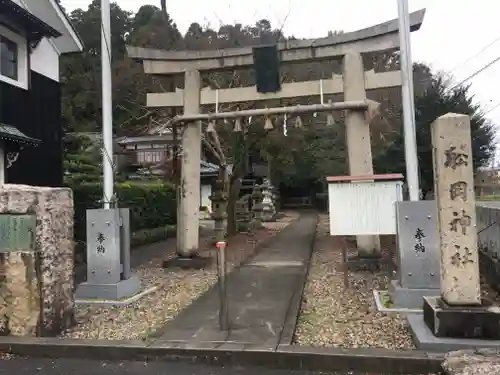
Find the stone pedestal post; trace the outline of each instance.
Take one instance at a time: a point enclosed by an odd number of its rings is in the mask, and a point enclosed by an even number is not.
[[[225,171],[221,170],[214,184],[214,191],[210,198],[213,203],[213,212],[212,217],[214,221],[215,238],[217,242],[221,241],[225,241],[226,234],[227,212],[227,201],[228,197],[225,191]]]
[[[257,228],[261,227],[262,223],[262,208],[263,210],[262,203],[263,196],[262,192],[261,187],[257,185],[254,185],[251,195],[252,203],[252,209],[254,225]]]
[[[191,257],[197,254],[199,243],[199,218],[200,196],[200,172],[201,150],[201,125],[198,121],[197,122],[185,123],[182,136],[181,179],[178,194],[178,208],[177,251],[181,257]],[[200,98],[201,80],[199,71],[187,71],[185,74],[185,81],[184,114],[196,114],[200,112]]]
[[[263,189],[262,196],[263,194],[262,205],[262,221],[266,222],[273,221],[275,218],[276,211],[274,205],[273,199],[273,195],[271,189],[271,187],[268,182],[264,184]]]
[[[346,139],[348,154],[349,175],[353,176],[360,176],[373,175],[373,170],[371,146],[370,130],[363,111],[347,111],[345,120],[346,132]],[[344,56],[343,67],[344,101],[349,101],[366,100],[365,81],[364,69],[361,54],[353,51],[348,53]],[[356,236],[359,257],[368,258],[379,257],[381,253],[380,240],[378,236]]]
[[[444,301],[449,305],[481,305],[477,239],[475,201],[471,142],[470,121],[468,115],[448,114],[438,118],[432,125],[432,138],[434,165],[435,190],[438,212],[438,221],[439,239],[441,254],[441,294]]]

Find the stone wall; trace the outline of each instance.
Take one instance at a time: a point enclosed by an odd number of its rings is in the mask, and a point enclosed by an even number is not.
[[[488,282],[491,286],[500,292],[500,202],[490,201],[492,202],[478,202],[476,205],[477,225],[479,248],[481,274]]]
[[[0,334],[5,335],[32,336],[52,336],[68,328],[74,323],[73,274],[73,203],[72,190],[65,188],[53,188],[18,185],[5,185],[0,188],[0,214],[36,214],[36,223],[34,251],[24,252],[5,252],[0,255]]]

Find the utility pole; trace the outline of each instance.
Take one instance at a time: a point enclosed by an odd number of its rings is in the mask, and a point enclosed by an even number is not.
[[[413,70],[411,54],[410,31],[410,19],[408,9],[408,0],[397,0],[398,4],[398,16],[400,47],[400,69],[402,77],[402,90],[403,112],[405,153],[406,169],[406,176],[409,192],[410,201],[417,201],[420,199],[419,176],[418,158],[416,138],[415,117],[414,92],[413,77]]]
[[[103,200],[105,209],[110,209],[110,202],[113,198],[114,194],[113,147],[113,131],[112,126],[113,122],[112,113],[112,90],[111,67],[111,38],[110,15],[110,5],[109,0],[101,0],[101,59],[102,81],[102,114],[103,162]]]

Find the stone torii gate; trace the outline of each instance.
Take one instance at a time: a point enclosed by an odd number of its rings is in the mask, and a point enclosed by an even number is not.
[[[182,142],[183,155],[181,163],[182,192],[179,196],[177,252],[184,257],[191,257],[197,253],[199,244],[200,165],[202,129],[199,120],[231,118],[266,114],[261,110],[242,111],[238,114],[200,115],[200,106],[240,102],[292,98],[320,95],[320,84],[323,94],[344,94],[344,103],[327,104],[314,108],[302,105],[300,112],[309,112],[347,109],[345,120],[349,170],[351,176],[373,175],[370,133],[365,113],[368,108],[366,90],[396,87],[401,86],[401,73],[397,71],[378,73],[363,70],[362,54],[379,51],[394,50],[399,48],[398,21],[396,19],[368,28],[325,38],[310,40],[296,40],[277,44],[281,64],[343,58],[343,74],[334,76],[328,80],[282,84],[279,93],[258,93],[255,86],[215,90],[201,87],[200,72],[230,70],[254,65],[253,47],[233,48],[211,51],[169,51],[127,46],[129,57],[142,61],[145,73],[157,75],[184,75],[185,88],[174,92],[148,93],[147,98],[147,107],[183,107],[185,115],[175,121],[184,123]],[[380,254],[380,241],[378,236],[357,236],[358,249],[360,257],[372,257]],[[410,27],[412,31],[418,30],[423,22],[425,9],[410,14]],[[277,113],[289,113],[289,110],[276,108]]]

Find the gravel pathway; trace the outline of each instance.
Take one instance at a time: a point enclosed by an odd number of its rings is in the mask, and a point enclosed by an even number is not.
[[[393,313],[381,313],[377,311],[372,293],[373,289],[385,290],[389,281],[387,273],[380,272],[374,273],[369,271],[349,273],[349,289],[344,288],[344,273],[342,267],[342,251],[338,240],[329,235],[328,215],[320,214],[316,242],[297,326],[294,340],[296,344],[325,347],[330,346],[351,348],[368,347],[377,347],[398,350],[414,348],[405,318]]]
[[[124,307],[76,306],[77,326],[62,335],[64,337],[88,339],[132,340],[137,339],[144,339],[151,335],[156,329],[177,316],[178,313],[210,288],[217,281],[217,276],[215,263],[203,270],[162,269],[161,265],[163,258],[151,259],[147,264],[137,267],[134,271],[142,281],[143,288],[158,287],[155,292],[144,297],[135,303]],[[231,239],[227,254],[229,271],[250,256],[258,244],[270,238],[297,218],[298,214],[294,212],[286,212],[284,217],[274,223],[265,223],[264,228],[249,234],[239,234]],[[206,248],[204,254],[214,257],[216,253],[213,248]],[[169,249],[165,249],[165,253],[169,253]]]

